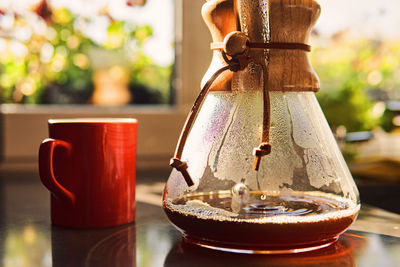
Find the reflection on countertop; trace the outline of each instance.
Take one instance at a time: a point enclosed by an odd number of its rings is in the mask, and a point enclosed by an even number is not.
[[[366,242],[365,237],[354,234],[345,233],[336,243],[324,249],[318,250],[312,252],[286,255],[244,255],[221,252],[198,247],[180,242],[176,244],[170,251],[165,261],[165,267],[180,266],[271,266],[282,267],[297,266],[301,267],[332,266],[339,266],[343,267],[356,266],[356,258],[354,254],[355,251],[361,251],[365,250]]]
[[[400,266],[400,215],[369,206],[363,205],[356,223],[333,245],[319,251],[289,255],[266,256],[258,255],[243,255],[220,252],[188,245],[182,242],[181,235],[168,221],[161,207],[161,194],[164,184],[157,177],[142,179],[138,176],[137,195],[137,220],[133,223],[117,227],[102,229],[71,229],[51,226],[49,215],[49,193],[41,184],[36,174],[22,174],[4,175],[0,178],[0,254],[2,266],[144,266],[266,266]]]

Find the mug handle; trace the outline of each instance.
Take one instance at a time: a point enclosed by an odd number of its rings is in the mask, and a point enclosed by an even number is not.
[[[53,166],[53,158],[55,147],[60,146],[66,148],[69,153],[71,150],[71,145],[65,141],[49,138],[45,138],[41,144],[39,150],[39,172],[40,178],[42,182],[53,195],[53,196],[62,201],[65,201],[70,204],[75,204],[75,195],[60,184],[57,180],[54,175]]]

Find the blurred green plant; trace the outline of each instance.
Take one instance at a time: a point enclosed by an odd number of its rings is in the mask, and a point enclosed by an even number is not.
[[[171,83],[170,81],[172,73],[172,66],[163,67],[156,65],[152,59],[144,55],[142,49],[145,42],[153,33],[151,26],[143,26],[141,27],[137,27],[132,31],[131,36],[138,41],[138,48],[134,56],[134,64],[132,64],[130,73],[131,79],[130,87],[133,94],[133,103],[171,103]]]
[[[170,78],[172,66],[160,67],[143,53],[143,46],[153,33],[151,27],[147,25],[136,25],[123,21],[116,21],[103,14],[99,15],[109,22],[104,40],[100,41],[88,35],[85,29],[91,23],[90,19],[74,15],[65,8],[51,9],[47,5],[46,9],[40,9],[36,17],[34,13],[29,16],[15,16],[11,14],[13,21],[13,26],[9,34],[1,29],[0,47],[4,47],[0,53],[0,73],[1,103],[59,104],[74,104],[89,103],[93,90],[93,72],[96,68],[90,55],[90,51],[94,49],[117,51],[123,55],[124,64],[131,70],[131,85],[133,96],[133,103],[138,103],[134,88],[140,87],[150,96],[156,95],[147,99],[154,102],[149,104],[169,103],[170,94]],[[27,36],[23,38],[14,38],[18,31],[25,31]],[[139,103],[149,103],[145,101]]]
[[[317,44],[311,55],[313,65],[321,81],[321,89],[317,96],[327,119],[333,129],[343,124],[349,131],[361,131],[370,130],[376,126],[381,126],[386,121],[383,101],[399,97],[398,92],[400,84],[400,41],[387,40],[355,39],[347,31],[334,36],[329,40],[317,40]]]

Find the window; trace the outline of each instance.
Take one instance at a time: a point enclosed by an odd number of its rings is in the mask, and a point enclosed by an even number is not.
[[[373,1],[375,0],[355,1],[336,0],[338,1],[320,1],[322,9],[321,16],[313,33],[313,50],[311,56],[313,65],[321,80],[321,89],[317,96],[329,122],[333,128],[344,127],[350,132],[371,130],[376,127],[381,127],[387,131],[393,130],[396,126],[395,112],[391,111],[393,105],[389,104],[400,101],[400,34],[398,30],[400,26],[400,20],[397,12],[400,8],[400,2],[393,0]]]
[[[174,4],[172,0],[153,0],[129,2],[123,1],[84,1],[41,0],[37,1],[27,1],[22,7],[13,2],[6,5],[0,19],[0,84],[1,88],[0,101],[4,103],[43,104],[88,104],[103,105],[150,104],[169,104],[173,102],[171,95],[172,86],[171,79],[174,62]]]
[[[174,6],[175,50],[175,65],[176,77],[173,81],[175,90],[174,105],[135,105],[104,107],[89,105],[25,105],[5,104],[1,105],[2,147],[3,165],[10,168],[22,165],[28,168],[36,168],[37,150],[41,140],[47,136],[47,119],[58,117],[136,117],[139,121],[138,162],[138,166],[167,166],[188,111],[199,91],[201,78],[207,68],[211,58],[211,51],[207,48],[211,38],[202,20],[200,12],[203,1],[199,0],[184,1],[180,0],[169,0],[170,4]],[[147,0],[148,3],[162,0]]]

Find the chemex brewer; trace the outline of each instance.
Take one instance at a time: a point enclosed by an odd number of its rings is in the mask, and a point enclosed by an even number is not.
[[[314,0],[210,0],[203,5],[202,14],[213,38],[211,45],[213,56],[211,64],[203,79],[201,91],[184,125],[171,165],[174,168],[166,184],[163,199],[163,207],[170,221],[183,233],[185,241],[205,247],[234,252],[275,254],[307,251],[324,247],[333,243],[354,221],[360,208],[358,191],[315,96],[315,92],[319,90],[319,81],[308,59],[310,47],[307,43],[310,32],[320,13],[320,5]]]

